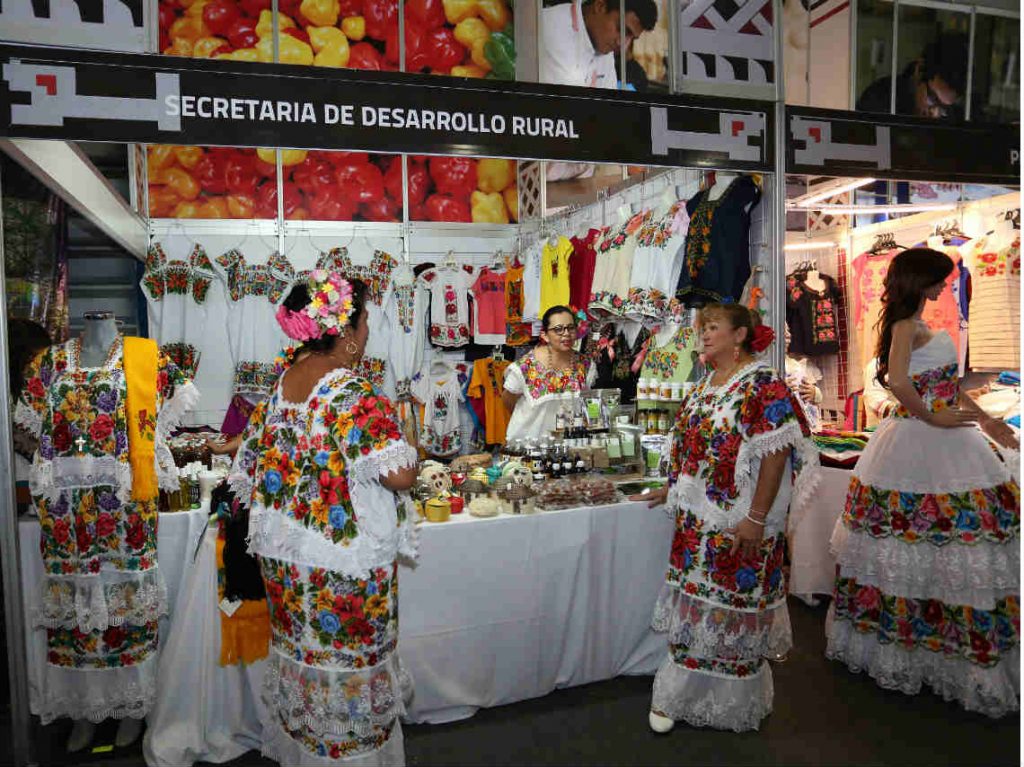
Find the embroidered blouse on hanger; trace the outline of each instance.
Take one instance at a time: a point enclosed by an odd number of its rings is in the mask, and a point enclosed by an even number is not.
[[[473,268],[467,265],[462,267],[439,267],[427,270],[419,276],[420,284],[431,293],[431,315],[430,338],[431,342],[442,347],[457,347],[467,344],[470,338],[468,300],[469,289],[473,283]]]

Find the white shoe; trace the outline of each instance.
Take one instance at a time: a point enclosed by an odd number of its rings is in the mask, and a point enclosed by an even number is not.
[[[675,723],[672,719],[651,711],[649,714],[649,724],[654,733],[665,734],[671,731],[674,727]]]
[[[70,754],[79,751],[88,746],[92,742],[95,732],[95,724],[85,719],[74,720],[73,727],[66,745],[66,749]]]
[[[136,741],[142,729],[142,720],[128,717],[120,721],[115,739],[115,745],[119,748],[127,747]]]

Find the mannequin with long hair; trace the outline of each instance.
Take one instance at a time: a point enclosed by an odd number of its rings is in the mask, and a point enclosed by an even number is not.
[[[927,302],[939,299],[954,268],[948,256],[936,251],[917,247],[895,256],[886,275],[877,347],[878,381],[892,392],[899,404],[877,429],[854,470],[843,516],[833,536],[839,569],[828,625],[827,656],[844,662],[854,671],[867,671],[880,686],[915,695],[925,683],[944,698],[996,718],[1019,709],[1019,493],[1015,455],[1002,460],[985,435],[1006,450],[1020,447],[1011,428],[985,415],[958,386],[958,348],[946,331],[935,332],[921,319]]]

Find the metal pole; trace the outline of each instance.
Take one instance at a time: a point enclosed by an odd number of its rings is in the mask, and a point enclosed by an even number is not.
[[[891,73],[890,114],[896,114],[897,88],[897,61],[898,33],[900,9],[900,0],[894,0],[893,11],[893,22],[891,60]]]
[[[680,78],[681,64],[679,17],[678,0],[667,0],[667,5],[669,16],[669,49],[667,53],[668,65],[667,72],[669,89],[669,93],[678,93],[680,89],[678,79]]]
[[[628,84],[626,72],[626,24],[625,20],[626,12],[626,2],[620,2],[619,16],[620,45],[619,50],[620,74],[622,86],[620,89],[625,90]]]
[[[773,0],[774,13],[775,73],[776,86],[774,147],[775,163],[772,190],[772,213],[770,221],[772,236],[768,241],[768,274],[767,287],[769,324],[776,332],[776,342],[772,345],[771,364],[776,370],[784,374],[785,356],[784,332],[785,282],[784,253],[786,218],[785,208],[786,190],[786,152],[788,129],[786,118],[783,55],[782,0]]]
[[[0,305],[5,310],[0,313],[0,409],[0,475],[9,478],[0,496],[0,566],[2,570],[12,735],[10,755],[14,765],[28,765],[34,763],[30,733],[29,703],[23,598],[20,575],[20,560],[14,474],[13,444],[9,384],[5,270],[3,248],[3,223],[0,215]],[[0,200],[2,200],[2,178],[0,178]]]
[[[858,37],[857,33],[858,13],[858,4],[857,0],[853,0],[849,5],[850,11],[850,60],[849,87],[850,93],[848,109],[853,110],[857,100],[857,51]]]
[[[285,251],[284,203],[283,199],[284,195],[283,163],[280,147],[275,147],[275,160],[276,176],[275,180],[277,191],[277,209],[276,216],[278,248],[278,253],[283,255]],[[280,45],[279,0],[272,0],[271,4],[273,24],[272,26],[273,58],[274,63],[280,63]]]
[[[973,77],[974,69],[975,38],[976,28],[977,9],[972,6],[970,15],[969,28],[968,62],[965,99],[965,120],[970,121],[972,116]]]

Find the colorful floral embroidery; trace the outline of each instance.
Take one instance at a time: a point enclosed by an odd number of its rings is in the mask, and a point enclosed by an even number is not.
[[[837,324],[834,303],[830,297],[812,299],[813,325],[814,343],[828,343],[837,341]]]
[[[293,405],[281,399],[279,390],[274,392],[267,407],[259,407],[254,411],[247,434],[262,433],[262,441],[247,440],[240,450],[240,466],[254,466],[253,500],[268,509],[273,508],[336,543],[353,539],[358,535],[355,511],[351,502],[347,469],[349,463],[376,450],[382,450],[393,440],[401,439],[393,408],[388,400],[375,394],[372,384],[341,370],[337,375],[321,383],[304,405]]]
[[[226,270],[229,293],[233,301],[238,301],[247,296],[265,296],[271,304],[277,304],[297,279],[297,274],[287,259],[279,253],[272,253],[265,263],[249,265],[244,256],[239,250],[234,249],[218,257],[215,262]]]
[[[156,243],[148,250],[145,265],[145,270],[142,282],[145,289],[153,301],[160,301],[167,295],[191,295],[196,304],[204,304],[211,284],[215,276],[213,265],[200,245],[196,244],[186,260],[168,259],[160,244]]]
[[[398,263],[396,259],[387,253],[376,249],[369,264],[364,266],[353,264],[345,248],[335,248],[326,255],[342,272],[346,279],[357,279],[367,284],[367,300],[376,305],[381,306],[391,284],[391,275]]]
[[[83,632],[77,628],[47,628],[47,661],[50,665],[73,669],[96,670],[126,667],[141,663],[157,650],[158,622],[153,621],[140,625],[128,625],[111,626],[102,631]]]
[[[522,323],[522,314],[524,303],[522,269],[508,271],[506,278],[506,344],[512,346],[520,346],[530,342],[532,329],[530,323]]]
[[[357,376],[369,380],[377,390],[383,389],[385,381],[386,360],[374,357],[364,356],[356,366],[354,371]]]
[[[530,352],[518,364],[526,383],[527,391],[531,398],[536,399],[549,395],[572,391],[582,391],[585,387],[586,370],[583,360],[579,358],[575,359],[570,368],[565,370],[550,370],[539,363],[534,352]]]
[[[858,584],[855,579],[837,578],[834,596],[835,619],[850,621],[858,632],[872,635],[882,644],[897,644],[908,650],[925,649],[948,656],[958,656],[981,667],[992,667],[1019,645],[1020,637],[1019,597],[1009,596],[999,600],[994,610],[981,610],[961,605],[949,605],[937,600],[915,599],[890,595],[873,586]]]
[[[714,215],[720,201],[726,199],[735,180],[730,185],[719,197],[714,200],[709,199],[709,193],[707,189],[699,193],[703,196],[695,209],[690,219],[685,246],[686,250],[685,265],[691,280],[696,280],[702,271],[709,257],[711,248],[711,234],[713,227]]]
[[[265,363],[253,361],[242,361],[235,366],[235,371],[233,385],[235,393],[263,397],[267,396],[272,390],[281,372],[273,363]]]
[[[1019,276],[1021,272],[1020,265],[1020,259],[1019,240],[1016,240],[1013,244],[997,253],[989,252],[983,253],[977,256],[977,266],[974,272],[981,277],[993,277],[1006,275]]]
[[[416,297],[416,287],[414,283],[395,286],[396,300],[399,324],[403,331],[407,333],[412,332],[414,320]]]
[[[944,367],[926,370],[911,376],[911,381],[919,395],[928,407],[931,412],[937,412],[954,406],[959,397],[959,391],[958,364],[954,362]],[[911,414],[903,405],[899,405],[894,412],[896,418],[913,418]]]
[[[201,353],[191,344],[181,342],[167,343],[160,347],[161,353],[168,357],[187,378],[194,379],[197,372]]]
[[[844,523],[850,530],[866,532],[876,538],[893,537],[908,543],[927,542],[940,546],[953,542],[961,544],[974,544],[980,542],[1001,543],[1018,537],[1020,525],[1019,510],[1020,505],[1019,488],[1015,482],[1008,482],[992,488],[941,494],[903,492],[872,487],[853,477],[850,483],[844,515]]]

